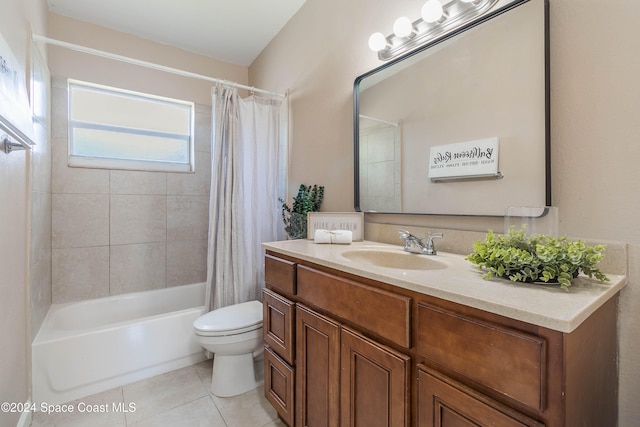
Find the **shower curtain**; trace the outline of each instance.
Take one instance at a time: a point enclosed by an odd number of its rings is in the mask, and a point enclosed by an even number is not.
[[[262,242],[280,240],[285,236],[280,216],[278,198],[285,195],[286,169],[286,102],[276,97],[252,95],[244,99],[239,96],[237,89],[221,85],[212,89],[212,164],[209,221],[206,306],[209,310],[260,298],[264,280],[264,252],[261,247]]]

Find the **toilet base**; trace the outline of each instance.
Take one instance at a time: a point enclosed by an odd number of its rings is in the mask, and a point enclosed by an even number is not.
[[[239,395],[256,388],[260,386],[264,383],[263,379],[256,380],[254,365],[254,358],[252,353],[230,356],[215,354],[213,364],[211,391],[215,396],[222,397],[229,397]]]

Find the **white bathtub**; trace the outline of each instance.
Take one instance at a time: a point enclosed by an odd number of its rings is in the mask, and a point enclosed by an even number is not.
[[[205,360],[204,351],[197,342],[193,329],[193,321],[204,313],[205,283],[200,283],[156,290],[126,294],[73,303],[52,305],[32,346],[33,401],[38,404],[45,402],[51,404],[63,403],[196,363]]]

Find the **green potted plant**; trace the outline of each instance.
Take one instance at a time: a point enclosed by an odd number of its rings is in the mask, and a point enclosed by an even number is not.
[[[568,290],[572,280],[581,272],[590,277],[603,281],[609,280],[596,266],[604,257],[603,253],[605,245],[586,246],[582,240],[570,241],[565,237],[557,238],[549,235],[535,234],[527,236],[524,227],[518,231],[512,227],[506,235],[497,236],[490,229],[484,241],[475,241],[474,246],[474,252],[465,258],[480,268],[487,270],[484,279],[495,277],[507,278],[514,282],[543,283],[558,283],[563,290]]]
[[[281,198],[278,199],[282,204],[282,216],[285,227],[284,228],[290,239],[302,239],[307,238],[307,212],[318,212],[322,202],[324,194],[324,186],[312,185],[307,186],[303,184],[299,188],[297,195],[293,198],[293,202],[291,206],[287,205],[285,201]]]

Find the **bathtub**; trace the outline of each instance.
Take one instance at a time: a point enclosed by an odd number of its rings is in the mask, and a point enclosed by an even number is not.
[[[206,360],[204,352],[196,340],[193,330],[193,321],[204,313],[205,283],[199,283],[149,291],[132,293],[72,303],[52,305],[32,345],[32,365],[33,401],[39,405],[44,402],[50,404],[63,403]]]

